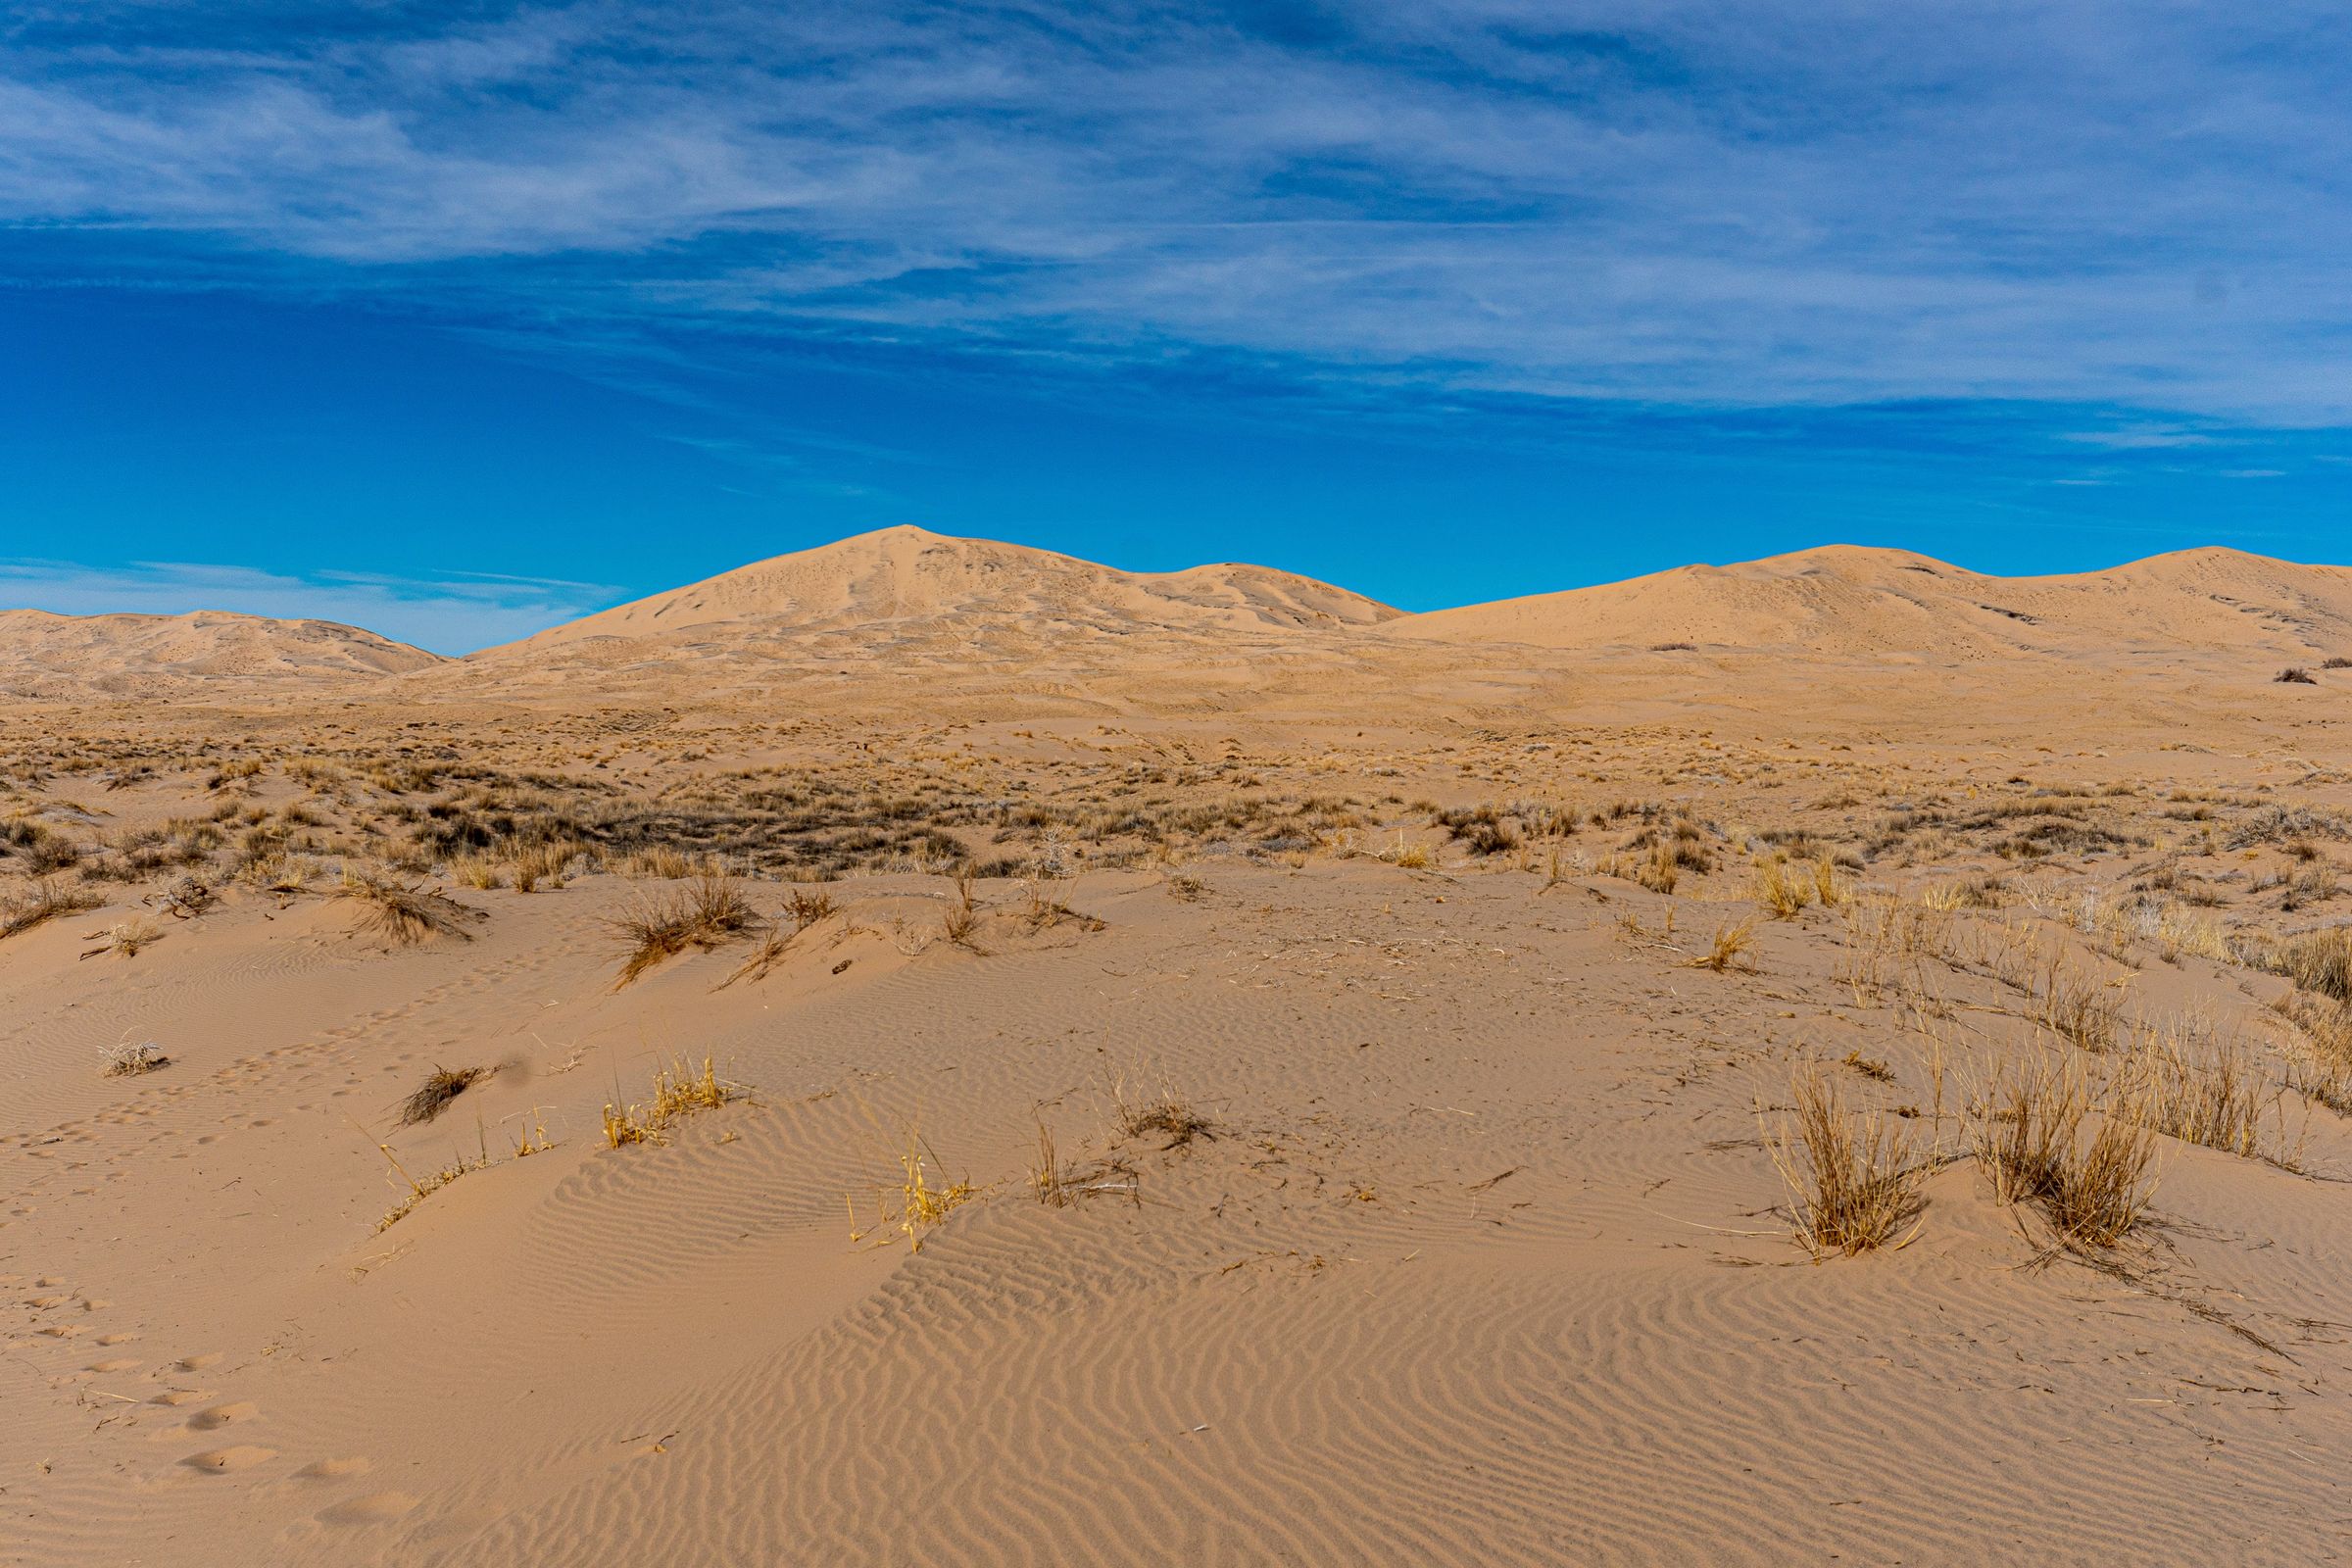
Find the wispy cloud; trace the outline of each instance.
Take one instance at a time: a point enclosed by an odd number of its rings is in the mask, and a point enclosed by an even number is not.
[[[1239,0],[1212,6],[668,3],[466,6],[446,24],[403,23],[411,9],[278,4],[31,6],[0,66],[0,218],[23,224],[122,226],[214,236],[257,254],[312,259],[325,287],[414,287],[422,270],[536,325],[661,321],[1150,362],[1201,349],[1280,358],[1305,373],[1391,374],[1422,387],[1740,406],[1932,397],[2097,401],[2295,424],[2352,417],[2342,365],[2352,220],[2338,178],[2347,15],[2304,0],[2259,8],[1966,0],[1903,7],[1774,1]],[[2122,431],[2081,438],[2109,448],[2195,441]]]
[[[612,603],[616,591],[597,584],[460,572],[425,580],[330,570],[300,577],[236,565],[142,562],[108,567],[54,561],[0,560],[0,608],[36,609],[71,614],[132,612],[175,614],[200,610],[229,611],[275,617],[334,619],[440,653],[459,654],[519,638]]]

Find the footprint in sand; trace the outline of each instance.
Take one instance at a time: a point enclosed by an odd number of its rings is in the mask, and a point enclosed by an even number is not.
[[[117,1373],[133,1369],[142,1364],[137,1358],[121,1357],[103,1360],[89,1364],[83,1369],[87,1372],[97,1374]]]
[[[366,1473],[373,1467],[371,1460],[361,1455],[318,1460],[296,1472],[297,1478],[318,1480],[344,1479]]]
[[[340,1501],[322,1510],[316,1516],[318,1521],[329,1525],[352,1526],[381,1523],[400,1517],[415,1507],[419,1499],[411,1494],[395,1491],[386,1491]]]
[[[201,1370],[217,1364],[224,1358],[224,1352],[207,1352],[181,1358],[176,1364],[177,1369],[184,1371],[192,1371]]]
[[[160,1405],[175,1407],[214,1397],[211,1392],[184,1390],[169,1390],[154,1396],[149,1402]]]
[[[275,1457],[276,1450],[253,1446],[233,1446],[226,1447],[203,1451],[183,1458],[180,1463],[187,1467],[215,1474],[226,1474],[245,1470]]]
[[[99,1336],[93,1343],[108,1347],[136,1341],[139,1337],[136,1333],[126,1332],[117,1332]]]
[[[239,1421],[250,1419],[259,1414],[259,1407],[250,1401],[238,1401],[208,1408],[190,1417],[186,1425],[192,1431],[213,1431]]]

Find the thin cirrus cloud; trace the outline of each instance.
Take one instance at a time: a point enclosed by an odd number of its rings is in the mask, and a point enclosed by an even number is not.
[[[310,264],[318,288],[413,287],[418,268],[524,315],[795,330],[1115,358],[1206,348],[1277,359],[1310,377],[1377,370],[1420,383],[1528,396],[1739,408],[1927,398],[2054,400],[2289,425],[2341,423],[2352,406],[2340,369],[2351,224],[2339,185],[2347,20],[2321,5],[1942,4],[1467,0],[1144,6],[666,3],[358,9],[278,4],[31,6],[0,58],[0,221],[167,231]],[[2092,445],[2193,445],[2156,429]],[[513,262],[563,256],[555,278]]]
[[[0,604],[71,614],[122,612],[175,614],[201,610],[341,621],[438,653],[457,654],[520,637],[610,604],[616,590],[601,585],[559,580],[454,572],[427,580],[330,570],[300,576],[233,565],[136,562],[115,566],[21,560],[0,562]]]

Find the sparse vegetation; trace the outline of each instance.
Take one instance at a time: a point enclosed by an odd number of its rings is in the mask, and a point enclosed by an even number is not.
[[[628,950],[615,987],[626,986],[664,960],[694,948],[710,952],[759,925],[757,915],[734,880],[724,874],[705,873],[684,890],[654,895],[643,902],[637,910],[611,923],[625,940]]]

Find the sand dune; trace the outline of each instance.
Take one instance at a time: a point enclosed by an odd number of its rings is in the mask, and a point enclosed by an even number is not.
[[[871,637],[993,623],[1128,635],[1141,631],[1282,630],[1377,624],[1400,613],[1357,595],[1303,577],[1254,565],[1221,564],[1163,574],[1132,573],[1045,551],[900,526],[769,560],[564,624],[514,645],[474,656],[479,662],[547,659],[558,651],[605,640],[697,651],[847,629]]]
[[[24,697],[76,699],[95,694],[133,696],[250,685],[276,686],[399,673],[431,667],[444,662],[437,656],[349,625],[319,620],[288,620],[211,611],[178,615],[114,614],[72,616],[25,610],[0,610],[0,692]]]
[[[1667,643],[1921,661],[2130,656],[2217,651],[2292,658],[2352,652],[2352,567],[2297,564],[2218,548],[2183,552],[2082,574],[2012,578],[1981,574],[1908,552],[1835,546],[1730,566],[1692,565],[1612,584],[1418,614],[1393,624],[1392,635],[1456,642],[1506,642],[1564,649],[1654,646]]]

